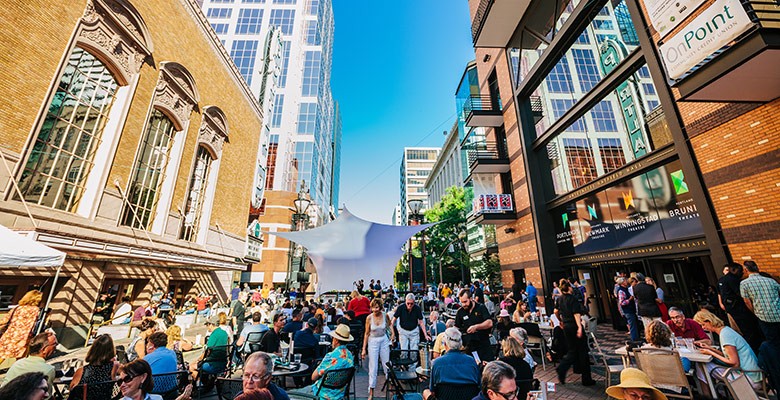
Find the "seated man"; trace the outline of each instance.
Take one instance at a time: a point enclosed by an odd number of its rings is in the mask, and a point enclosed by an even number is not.
[[[254,333],[253,340],[260,340],[262,336],[257,335],[268,331],[269,330],[267,326],[261,323],[262,315],[260,312],[254,312],[252,315],[252,321],[251,325],[246,326],[242,329],[239,337],[236,343],[236,347],[241,349],[242,352],[247,353],[251,353],[251,350],[246,346],[242,348],[246,342],[249,334]]]
[[[132,305],[130,303],[130,296],[124,296],[121,303],[117,307],[114,313],[112,323],[114,325],[119,325],[128,324],[131,322],[133,315]]]
[[[219,328],[218,318],[212,316],[205,324],[209,334],[203,354],[198,358],[198,362],[190,364],[190,370],[193,376],[193,380],[197,380],[198,370],[198,365],[201,364],[201,369],[206,373],[215,375],[224,372],[228,358],[227,349],[228,343],[228,335],[226,331]]]
[[[443,355],[435,359],[432,364],[432,369],[430,377],[430,388],[423,391],[423,398],[427,399],[433,394],[435,394],[436,386],[440,384],[452,384],[465,385],[472,384],[475,386],[480,386],[480,374],[478,366],[474,358],[462,352],[463,345],[461,332],[457,328],[453,327],[445,330],[445,341],[448,351]]]
[[[317,327],[318,321],[316,318],[312,317],[307,321],[305,329],[300,330],[294,333],[293,338],[295,352],[299,349],[317,349],[319,344],[319,335],[315,334],[313,330]]]
[[[29,347],[29,356],[15,361],[6,374],[0,386],[4,385],[20,375],[31,372],[40,372],[46,375],[48,387],[48,393],[52,394],[52,384],[55,378],[55,370],[54,366],[47,364],[46,359],[50,357],[54,352],[58,343],[55,335],[50,332],[42,332],[34,337],[30,342]]]
[[[302,316],[300,310],[294,309],[292,312],[292,320],[286,323],[282,330],[286,337],[287,337],[286,341],[289,341],[289,338],[291,338],[293,333],[299,331],[303,328]]]
[[[608,387],[606,390],[607,395],[617,399],[655,400],[667,400],[667,396],[651,385],[648,376],[641,370],[634,368],[626,368],[621,372],[620,379],[620,384]]]
[[[668,309],[669,319],[666,323],[677,338],[685,338],[694,339],[694,343],[710,345],[712,344],[710,339],[706,334],[700,324],[693,320],[686,318],[683,311],[675,306]]]
[[[242,388],[245,393],[256,389],[268,389],[274,400],[289,400],[287,393],[272,382],[273,365],[273,361],[267,353],[261,352],[257,352],[250,355],[246,360],[244,366],[244,372],[242,378],[243,384]]]
[[[446,350],[446,345],[444,341],[445,335],[445,331],[443,331],[437,335],[435,339],[434,345],[432,351],[432,359],[435,359],[441,356]],[[445,330],[451,328],[455,326],[455,319],[449,319],[445,325]]]
[[[280,342],[280,337],[281,331],[286,321],[286,314],[280,313],[274,316],[273,328],[266,333],[261,340],[260,345],[261,352],[272,353],[277,355],[281,355]]]
[[[321,378],[330,370],[349,368],[354,367],[354,359],[351,351],[347,348],[346,344],[353,341],[354,337],[350,334],[348,326],[342,324],[337,326],[335,330],[328,333],[332,338],[332,351],[325,355],[322,361],[312,374],[311,379],[315,382],[310,391],[316,394],[319,390],[319,399],[334,400],[339,400],[344,398],[345,394],[344,390],[324,388],[320,390],[320,386],[322,382]]]
[[[429,318],[428,333],[431,338],[435,338],[446,329],[445,323],[441,322],[439,319],[439,312],[434,310],[430,312]]]
[[[501,361],[493,361],[486,364],[482,373],[481,388],[480,392],[473,400],[505,400],[514,394],[517,400],[523,400],[527,398],[527,390],[519,392],[517,386],[515,379],[515,371],[511,365]]]
[[[178,370],[176,354],[173,350],[167,348],[168,338],[165,332],[155,332],[146,338],[146,354],[144,358],[151,367],[152,375],[157,375],[175,372]],[[168,392],[176,388],[177,379],[167,379],[161,383],[166,386],[163,387],[154,387],[156,393]]]

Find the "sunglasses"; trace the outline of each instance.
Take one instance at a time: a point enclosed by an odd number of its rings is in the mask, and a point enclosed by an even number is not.
[[[140,375],[126,375],[124,378],[120,377],[118,380],[119,383],[123,383],[128,384],[134,379]]]
[[[519,388],[514,391],[509,393],[503,393],[496,391],[494,392],[507,400],[513,400],[518,398]]]

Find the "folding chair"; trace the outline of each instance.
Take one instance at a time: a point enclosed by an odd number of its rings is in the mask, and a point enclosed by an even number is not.
[[[154,385],[153,390],[149,393],[161,395],[164,400],[174,400],[182,392],[189,382],[190,372],[185,370],[169,373],[152,375]]]
[[[117,381],[106,381],[90,384],[80,384],[75,386],[70,392],[68,398],[82,400],[80,399],[93,400],[117,400],[121,398],[120,383]]]
[[[528,333],[528,340],[527,347],[532,354],[534,351],[538,351],[541,359],[543,370],[546,370],[546,341],[542,334],[538,324],[526,322],[518,325]]]
[[[480,392],[480,386],[476,384],[456,384],[440,383],[435,386],[434,391],[435,399],[440,400],[471,400]]]
[[[218,399],[223,400],[233,400],[238,394],[242,392],[243,388],[243,380],[240,378],[217,378],[215,386],[216,388]]]
[[[754,390],[748,377],[740,369],[728,368],[725,373],[723,380],[733,398],[741,400],[759,400],[759,397]],[[737,377],[732,379],[732,375]]]
[[[730,368],[725,371],[723,375],[725,383],[728,385],[732,379],[737,379],[732,377],[739,375],[739,377],[744,377],[747,384],[757,397],[759,392],[763,397],[759,396],[758,399],[769,398],[767,380],[767,375],[761,370],[746,370],[738,368]],[[760,389],[755,388],[751,382],[750,378],[746,374],[749,373],[755,373],[761,375],[761,382],[754,382],[760,385]],[[737,398],[741,400],[742,396]]]
[[[687,390],[687,394],[683,393],[673,393],[669,391],[665,392],[667,397],[680,398],[693,400],[693,390],[689,383],[681,362],[680,357],[675,351],[652,348],[637,348],[634,351],[638,368],[645,372],[653,386],[662,385],[680,387]]]
[[[591,354],[596,364],[600,363],[605,367],[606,381],[606,386],[610,386],[612,383],[612,379],[613,375],[619,376],[622,371],[626,366],[625,360],[620,356],[607,354],[602,351],[594,334],[589,332],[589,345],[591,348]],[[610,363],[610,361],[619,361],[619,364],[614,363]],[[597,358],[601,358],[600,362]]]
[[[388,371],[385,384],[382,389],[385,393],[385,400],[390,400],[390,393],[395,393],[393,398],[397,400],[422,400],[422,396],[418,393],[416,393],[417,389],[413,388],[408,389],[408,391],[413,393],[407,393],[407,389],[403,389],[404,382],[398,379],[398,377],[392,367],[392,363],[387,362]],[[416,380],[416,372],[414,375]],[[416,382],[414,384],[416,387]]]

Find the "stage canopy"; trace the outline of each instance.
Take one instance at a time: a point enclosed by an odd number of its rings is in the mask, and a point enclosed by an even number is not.
[[[344,209],[337,219],[323,226],[309,230],[289,232],[268,232],[272,234],[290,240],[303,246],[314,264],[318,280],[315,290],[317,294],[335,290],[353,290],[353,282],[362,279],[366,281],[377,279],[387,283],[393,282],[395,268],[400,258],[404,254],[402,247],[410,238],[419,232],[435,224],[428,224],[412,226],[397,226],[381,224],[363,220]]]

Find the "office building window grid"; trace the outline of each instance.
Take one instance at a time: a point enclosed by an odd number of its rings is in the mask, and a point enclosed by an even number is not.
[[[320,4],[320,0],[308,0],[306,8],[306,14],[309,15],[317,15],[319,10]]]
[[[621,167],[626,163],[626,159],[623,150],[622,144],[620,138],[598,138],[597,142],[601,159],[601,165],[603,168],[605,174],[614,171]]]
[[[321,43],[318,26],[318,20],[305,20],[306,44],[309,45],[320,45]]]
[[[261,30],[262,19],[264,10],[255,8],[251,9],[240,9],[235,32],[237,34],[259,34]]]
[[[173,122],[159,110],[154,109],[148,122],[145,136],[141,144],[131,183],[127,191],[128,203],[125,208],[122,219],[122,224],[134,228],[148,230],[155,216],[156,209],[160,194],[160,190],[165,177],[164,173],[170,158],[171,146],[175,132],[175,128]]]
[[[281,70],[280,74],[278,78],[278,88],[286,88],[287,74],[289,65],[291,42],[289,41],[282,41],[282,63]]]
[[[214,23],[210,24],[212,28],[215,32],[216,34],[220,35],[228,33],[229,28],[229,24],[227,23]]]
[[[254,40],[235,40],[232,45],[231,53],[231,57],[234,61],[240,72],[248,84],[251,85],[252,80],[254,73],[254,65],[257,52],[258,41]]]
[[[71,53],[39,131],[31,149],[19,181],[19,186],[25,201],[44,206],[71,212],[75,212],[85,189],[87,177],[93,165],[95,153],[101,142],[104,127],[113,103],[118,84],[104,64],[84,49],[76,47]]]
[[[548,91],[552,93],[568,93],[572,92],[573,88],[570,69],[569,69],[568,60],[564,55],[550,72],[546,79]]]
[[[210,19],[229,19],[232,14],[232,8],[210,8],[207,12],[207,17]]]
[[[588,92],[602,79],[592,50],[586,49],[573,48],[572,51],[576,72],[582,92]]]
[[[593,107],[590,112],[596,132],[616,132],[618,131],[614,113],[613,111],[612,102],[608,100],[602,100]]]
[[[575,100],[569,99],[551,99],[551,102],[554,120],[558,120],[561,116],[573,106]],[[566,131],[573,132],[585,132],[585,124],[583,118],[580,118],[568,127]]]
[[[296,4],[296,0],[273,0],[273,4]]]
[[[293,30],[294,24],[295,14],[295,10],[291,9],[273,9],[271,11],[269,23],[279,28],[283,35],[291,35]]]
[[[265,2],[265,0],[242,0],[242,3],[253,4],[264,4]]]
[[[279,94],[275,95],[274,101],[272,117],[271,121],[270,128],[278,128],[281,126],[283,113],[284,101],[284,94]]]
[[[598,175],[596,169],[595,161],[590,140],[586,138],[563,138],[564,150],[568,167],[572,189],[583,185],[595,179]]]
[[[306,51],[304,57],[304,67],[302,81],[302,96],[317,96],[319,84],[320,71],[321,51]]]
[[[298,118],[297,133],[302,134],[314,134],[316,126],[317,114],[317,103],[301,103],[299,106],[299,113]]]

